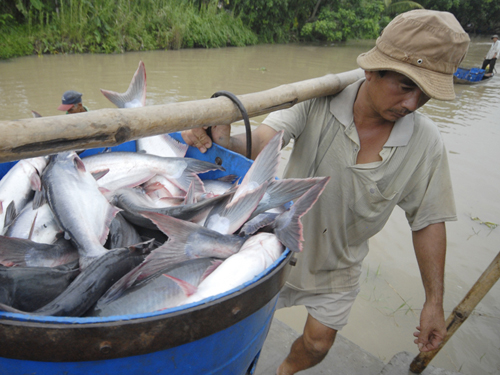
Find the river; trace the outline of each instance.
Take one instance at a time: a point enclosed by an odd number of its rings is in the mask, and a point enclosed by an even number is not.
[[[265,90],[279,85],[346,71],[356,68],[356,55],[374,46],[374,41],[357,41],[344,44],[312,45],[265,45],[236,48],[141,52],[111,55],[55,55],[26,57],[0,62],[0,121],[31,117],[31,109],[45,116],[62,115],[57,109],[63,92],[70,89],[82,91],[84,104],[92,110],[114,107],[100,92],[100,88],[121,92],[125,91],[140,60],[144,61],[147,73],[147,106],[208,98],[217,91],[226,90],[238,95]],[[500,229],[487,223],[500,224],[500,169],[497,164],[500,159],[500,78],[495,78],[477,85],[455,85],[457,99],[450,102],[431,101],[420,110],[435,120],[440,129],[448,149],[459,221],[447,223],[448,245],[445,280],[446,288],[444,305],[447,316],[461,300],[500,250]],[[413,342],[413,335],[424,299],[423,289],[411,242],[410,231],[402,210],[397,209],[383,230],[370,241],[371,250],[364,263],[360,294],[353,308],[349,323],[341,334],[386,362],[397,352],[406,351],[416,355],[418,351]],[[493,287],[458,331],[430,364],[471,375],[500,374],[500,283]],[[491,43],[488,38],[474,38],[463,66],[479,66]],[[305,309],[299,307],[277,311],[276,316],[300,332],[306,317]],[[258,125],[264,117],[251,118],[252,127]],[[242,123],[236,123],[235,132],[243,131]],[[283,155],[282,171],[289,147]]]

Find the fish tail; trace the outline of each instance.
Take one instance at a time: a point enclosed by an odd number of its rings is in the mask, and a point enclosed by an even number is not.
[[[162,137],[177,157],[185,157],[185,155],[189,147],[189,146],[185,144],[178,141],[168,134],[161,134]]]
[[[136,107],[145,106],[146,98],[146,86],[147,88],[146,73],[144,64],[141,60],[126,92],[124,93],[118,93],[114,91],[101,89],[102,94],[109,100],[119,108]],[[136,102],[136,105],[132,104]]]
[[[329,176],[323,178],[299,198],[297,200],[290,208],[290,209],[279,215],[275,223],[275,233],[280,242],[292,251],[299,252],[303,250],[302,242],[304,241],[303,234],[303,226],[300,219],[304,215],[305,215],[318,199],[331,178]]]
[[[234,201],[242,192],[247,190],[250,183],[255,182],[259,185],[263,183],[272,181],[278,173],[282,142],[283,132],[279,130],[261,151],[248,171],[242,181],[240,187],[233,198]]]
[[[266,191],[268,183],[265,182],[257,188],[242,195],[237,199],[232,201],[222,209],[216,211],[216,214],[210,214],[205,221],[205,227],[216,230],[218,219],[223,218],[230,224],[224,234],[231,234],[236,232],[248,219],[258,205]]]

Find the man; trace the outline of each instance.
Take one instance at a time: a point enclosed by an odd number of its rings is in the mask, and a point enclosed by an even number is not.
[[[490,75],[493,73],[496,62],[497,59],[500,52],[500,41],[498,41],[498,35],[494,35],[490,38],[493,42],[483,62],[481,69],[485,70],[487,66],[488,68],[488,72],[487,70],[486,75]]]
[[[71,114],[85,112],[89,111],[87,107],[82,104],[82,93],[73,90],[69,90],[64,93],[62,97],[62,103],[57,109],[62,111],[66,111],[66,114]]]
[[[294,145],[284,177],[333,176],[317,202],[303,219],[305,244],[303,253],[297,254],[298,261],[279,297],[278,308],[296,305],[306,305],[308,315],[303,334],[294,343],[289,354],[277,370],[278,375],[289,375],[314,366],[324,358],[333,344],[337,333],[347,322],[347,318],[359,289],[361,263],[368,251],[368,239],[382,229],[396,204],[404,210],[412,230],[413,244],[422,278],[426,297],[414,341],[422,352],[436,349],[446,334],[443,307],[443,286],[446,245],[445,221],[456,220],[455,209],[446,152],[437,126],[429,119],[416,111],[430,99],[454,100],[453,74],[466,54],[470,39],[451,13],[425,10],[416,10],[399,15],[384,30],[373,49],[359,56],[357,62],[365,71],[365,78],[349,86],[335,96],[312,99],[288,109],[271,113],[252,134],[253,146],[252,157],[256,156],[276,131],[284,129],[284,145],[294,138]],[[244,135],[230,137],[230,126],[212,126],[213,141],[236,152],[245,153]],[[213,143],[202,128],[183,132],[184,140],[204,152]]]

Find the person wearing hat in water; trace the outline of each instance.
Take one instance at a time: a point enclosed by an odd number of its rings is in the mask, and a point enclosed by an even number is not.
[[[426,10],[414,10],[399,15],[383,30],[373,49],[358,56],[357,63],[364,71],[364,78],[348,86],[337,95],[317,98],[299,103],[290,108],[271,113],[252,133],[252,157],[256,156],[276,132],[284,130],[283,147],[293,139],[293,149],[284,174],[284,178],[332,177],[319,199],[303,218],[304,251],[297,254],[297,262],[278,298],[277,308],[304,304],[308,314],[303,333],[293,344],[289,353],[277,370],[278,375],[289,375],[311,367],[322,361],[334,343],[337,332],[347,324],[348,316],[359,289],[362,262],[368,251],[368,240],[382,229],[396,205],[404,210],[412,232],[413,245],[425,292],[425,300],[414,340],[421,352],[437,349],[446,334],[443,304],[443,291],[446,244],[445,222],[457,220],[446,150],[438,128],[432,120],[416,111],[431,99],[454,100],[453,74],[467,53],[470,39],[452,13]],[[203,127],[182,132],[183,140],[205,152],[214,142],[244,155],[246,146],[244,134],[231,136],[230,125],[212,126],[210,139]]]
[[[485,70],[488,66],[488,70],[485,75],[492,75],[493,73],[498,56],[500,53],[500,43],[498,35],[494,35],[490,38],[493,42],[487,54],[486,55],[482,65],[481,69]]]
[[[85,112],[90,111],[87,107],[82,104],[82,93],[73,90],[69,90],[63,93],[62,102],[57,109],[62,111],[66,111],[66,114],[71,114]]]

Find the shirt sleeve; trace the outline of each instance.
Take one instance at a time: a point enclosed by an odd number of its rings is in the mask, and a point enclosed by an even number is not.
[[[412,175],[410,182],[405,190],[408,194],[403,195],[398,205],[406,212],[406,216],[413,231],[417,231],[426,227],[431,224],[440,222],[457,220],[456,211],[450,174],[447,155],[444,144],[440,138],[433,148],[428,152],[429,157],[424,158],[417,169]]]
[[[263,122],[263,124],[267,125],[277,131],[284,130],[283,139],[283,147],[289,143],[291,139],[297,138],[302,132],[308,121],[308,115],[311,104],[311,100],[299,103],[290,108],[273,112],[269,114]]]

